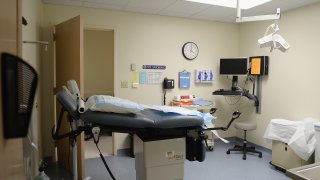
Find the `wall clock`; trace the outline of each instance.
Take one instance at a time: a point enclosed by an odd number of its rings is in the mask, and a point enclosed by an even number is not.
[[[188,42],[184,44],[182,48],[182,53],[185,58],[189,60],[193,60],[194,59],[198,56],[199,50],[197,45],[193,42]]]

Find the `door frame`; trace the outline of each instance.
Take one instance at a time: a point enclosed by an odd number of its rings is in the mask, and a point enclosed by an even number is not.
[[[117,40],[118,34],[118,32],[116,27],[104,26],[98,25],[86,24],[84,21],[84,31],[88,30],[101,31],[108,31],[113,30],[114,34],[114,71],[113,78],[114,76],[114,84],[113,89],[114,95],[116,98],[118,94],[116,86],[116,80],[117,72],[116,74],[117,60],[117,46],[118,38]],[[112,137],[113,153],[112,153],[114,156],[117,155],[117,149],[118,151],[117,143],[118,145],[117,139],[118,141],[117,134],[119,133],[112,132]]]

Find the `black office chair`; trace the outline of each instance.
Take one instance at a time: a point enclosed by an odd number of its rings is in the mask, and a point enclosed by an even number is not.
[[[6,53],[1,53],[1,73],[2,99],[4,135],[5,138],[10,138],[25,137],[27,134],[32,111],[36,88],[38,80],[38,76],[34,68],[17,56]]]
[[[226,153],[229,154],[230,154],[231,151],[242,152],[243,156],[243,160],[246,160],[246,155],[249,151],[251,153],[255,153],[259,154],[259,157],[262,158],[262,152],[255,150],[255,147],[253,146],[248,147],[247,144],[246,134],[248,130],[255,130],[257,125],[253,123],[237,122],[236,121],[235,126],[236,128],[244,131],[244,135],[243,144],[242,146],[238,145],[235,145],[234,148],[232,148],[228,149]]]

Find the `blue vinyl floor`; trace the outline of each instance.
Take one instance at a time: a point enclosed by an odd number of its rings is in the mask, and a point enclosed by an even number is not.
[[[217,139],[213,151],[207,151],[205,162],[192,162],[186,161],[185,166],[185,175],[184,180],[287,180],[291,179],[283,173],[277,170],[268,163],[271,161],[271,150],[257,149],[262,151],[264,157],[260,158],[256,155],[247,155],[247,160],[242,160],[242,154],[231,153],[230,155],[225,154],[227,149],[233,147],[234,143],[226,144],[218,140]],[[136,180],[135,175],[134,158],[119,156],[105,158],[110,168],[117,180]],[[107,180],[111,179],[100,158],[86,159],[86,176],[91,178],[93,180]]]

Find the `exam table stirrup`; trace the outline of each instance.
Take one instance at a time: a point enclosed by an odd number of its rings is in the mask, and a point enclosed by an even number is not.
[[[241,113],[242,112],[236,111],[234,111],[232,115],[231,119],[227,125],[228,126],[222,127],[215,127],[211,128],[203,129],[203,131],[220,130],[224,131],[228,130],[231,125],[233,122],[235,120],[240,117]]]

